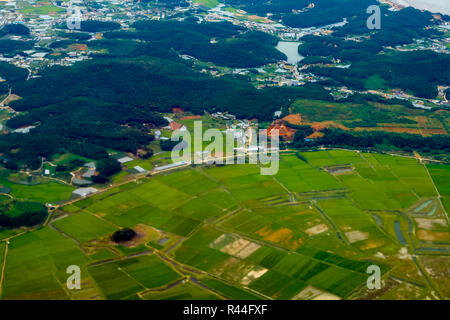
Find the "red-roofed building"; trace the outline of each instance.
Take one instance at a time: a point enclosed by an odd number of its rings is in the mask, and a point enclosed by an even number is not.
[[[173,131],[182,129],[184,127],[183,124],[173,121],[169,124],[171,130],[173,130]]]

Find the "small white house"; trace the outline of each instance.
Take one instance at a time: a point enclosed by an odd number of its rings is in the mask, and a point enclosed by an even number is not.
[[[134,159],[130,157],[126,156],[125,157],[119,158],[117,161],[122,164],[129,162],[134,161]]]

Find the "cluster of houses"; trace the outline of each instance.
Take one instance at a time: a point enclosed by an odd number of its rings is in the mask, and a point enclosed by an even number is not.
[[[232,120],[236,120],[236,116],[228,113],[229,112],[223,112],[225,113],[219,112],[214,112],[216,113],[212,113],[211,116],[213,118],[220,119],[228,121]]]
[[[48,50],[45,49],[46,45],[57,40],[65,40],[55,32],[55,26],[66,24],[71,14],[69,7],[78,7],[81,11],[81,20],[112,21],[121,24],[124,29],[128,29],[132,23],[141,18],[154,19],[158,20],[167,15],[171,15],[175,14],[179,11],[188,10],[185,8],[177,8],[174,10],[170,10],[162,8],[146,8],[139,6],[132,0],[127,1],[111,0],[100,0],[96,1],[96,8],[87,8],[83,0],[59,1],[51,1],[43,4],[55,6],[55,12],[50,12],[47,14],[33,14],[21,13],[19,6],[17,1],[0,1],[0,29],[3,25],[15,23],[27,25],[31,32],[31,38],[36,43],[33,50],[12,56],[0,54],[0,61],[4,61],[15,65],[19,67],[26,68],[33,70],[46,66],[60,65],[65,66],[71,65],[77,62],[90,59],[90,56],[96,52],[82,48],[72,48],[60,56],[50,55]],[[20,36],[10,36],[9,39],[25,41],[26,39]],[[37,1],[31,0],[27,0],[27,5],[41,5]],[[91,40],[95,39],[96,34],[92,34]]]

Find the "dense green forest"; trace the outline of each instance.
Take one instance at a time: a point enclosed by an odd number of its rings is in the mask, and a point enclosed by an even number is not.
[[[48,214],[47,209],[44,205],[34,202],[30,202],[18,201],[10,199],[2,199],[0,202],[0,229],[5,228],[15,228],[25,226],[29,226],[29,227],[37,225],[43,222],[46,218]]]
[[[28,71],[25,69],[16,67],[6,62],[0,61],[0,78],[1,78],[6,81],[1,81],[0,84],[0,95],[9,93],[9,84],[7,83],[13,83],[17,81],[24,80],[26,79],[28,75]]]
[[[382,150],[386,151],[399,150],[410,152],[414,151],[426,153],[441,154],[448,154],[450,151],[450,141],[447,136],[439,135],[428,137],[424,137],[414,134],[406,134],[392,133],[377,131],[352,132],[334,128],[328,128],[323,131],[324,136],[316,139],[304,140],[313,131],[306,128],[297,131],[294,140],[294,146],[301,149],[320,146],[341,147],[353,149],[374,150]]]
[[[286,59],[286,55],[275,49],[278,42],[277,38],[265,33],[253,31],[247,31],[243,28],[229,23],[205,23],[199,24],[190,20],[182,21],[171,20],[163,21],[146,21],[137,21],[132,26],[132,31],[115,31],[105,32],[103,40],[89,41],[89,34],[81,32],[60,32],[60,36],[66,39],[53,42],[49,47],[53,49],[66,49],[73,44],[85,44],[92,50],[101,51],[101,53],[92,55],[96,57],[127,57],[150,56],[175,59],[179,54],[187,54],[204,61],[208,61],[223,66],[243,68],[259,66]]]
[[[386,49],[386,47],[413,43],[416,39],[440,37],[444,35],[435,29],[429,27],[438,23],[429,12],[424,12],[411,8],[406,8],[400,11],[389,11],[386,6],[382,6],[382,29],[371,31],[366,28],[367,14],[357,14],[348,18],[348,23],[343,26],[335,28],[333,34],[329,36],[306,36],[302,38],[303,43],[299,48],[299,53],[307,58],[302,63],[311,64],[329,63],[335,58],[352,65],[348,69],[342,68],[332,68],[314,67],[309,70],[318,75],[330,77],[339,83],[358,90],[374,89],[401,88],[417,96],[427,98],[433,98],[437,96],[437,85],[447,85],[450,81],[448,68],[442,68],[443,65],[449,65],[450,59],[447,55],[424,50],[413,52],[398,52]],[[364,35],[365,37],[352,40],[351,35]]]
[[[348,22],[341,31],[340,35],[359,34],[364,34],[368,33],[366,22],[369,16],[366,11],[369,6],[374,5],[380,5],[379,1],[375,0],[318,0],[314,1],[306,0],[223,0],[224,3],[244,10],[248,12],[264,16],[269,13],[272,20],[280,20],[285,24],[292,27],[305,28],[323,26],[340,22],[345,18]],[[400,39],[409,36],[420,28],[430,24],[431,14],[428,12],[424,12],[411,8],[407,8],[400,11],[388,11],[389,6],[385,5],[381,6],[382,14],[382,29],[375,32],[381,34],[386,38],[390,37]],[[314,7],[307,7],[313,3]],[[402,32],[397,32],[401,28]]]
[[[34,45],[32,41],[11,40],[9,39],[1,39],[0,42],[0,54],[2,54],[8,57],[12,57],[16,54],[24,52],[23,51],[32,49]]]
[[[429,11],[422,11],[409,7],[403,9],[399,11],[390,11],[387,6],[381,6],[381,29],[377,30],[368,30],[367,25],[367,14],[361,15],[356,15],[348,19],[348,23],[340,27],[334,28],[333,36],[345,38],[349,35],[370,35],[369,41],[379,46],[392,46],[411,43],[414,39],[427,38],[432,38],[439,35],[439,31],[427,27],[436,25],[438,22]]]
[[[346,18],[365,15],[367,20],[366,10],[368,6],[380,3],[375,0],[318,0],[314,2],[307,0],[224,0],[225,3],[241,8],[246,11],[257,14],[262,15],[269,13],[273,13],[272,19],[276,20],[280,20],[287,25],[293,27],[306,28],[311,27],[322,26],[339,22]],[[311,8],[305,8],[313,2],[315,6]],[[293,10],[303,10],[303,12],[293,12]]]
[[[197,72],[182,62],[155,58],[149,59],[143,58],[138,60],[106,59],[79,63],[71,67],[54,67],[41,71],[42,77],[14,84],[14,92],[24,98],[11,103],[11,107],[18,111],[32,111],[28,115],[9,121],[8,126],[16,127],[30,124],[49,113],[46,109],[34,117],[32,113],[42,108],[50,108],[52,114],[65,113],[73,107],[81,107],[79,103],[71,103],[67,101],[85,96],[90,104],[123,104],[130,108],[143,108],[132,112],[137,112],[137,118],[141,117],[140,113],[150,110],[154,111],[169,112],[173,106],[179,106],[194,113],[202,114],[204,110],[213,111],[228,111],[242,118],[258,118],[264,120],[271,120],[274,112],[297,97],[318,98],[328,100],[333,98],[319,85],[310,85],[294,88],[275,88],[258,90],[244,80],[230,76],[216,78]],[[62,105],[53,109],[51,105],[63,102],[70,104],[67,108]],[[85,116],[88,111],[80,113]],[[130,113],[125,117],[133,117]],[[136,120],[128,118],[124,121]]]
[[[68,32],[62,31],[57,34],[61,37],[68,38],[72,40],[78,40],[85,41],[90,39],[91,37],[92,36],[88,33],[84,32]]]
[[[302,44],[300,45],[298,50],[301,55],[312,58],[330,60],[333,58],[351,62],[357,60],[363,60],[372,55],[379,53],[383,48],[379,45],[371,41],[356,42],[333,36],[314,36],[310,35],[302,38]],[[303,63],[307,63],[308,61],[303,61]]]
[[[375,54],[381,51],[386,47],[412,43],[414,39],[431,38],[443,36],[442,32],[427,27],[437,24],[430,12],[424,12],[411,8],[406,8],[400,11],[389,11],[383,6],[382,13],[382,28],[379,30],[370,31],[366,25],[367,16],[356,16],[350,19],[348,23],[343,26],[334,28],[332,36],[307,36],[302,38],[304,44],[299,47],[299,52],[308,56],[319,56],[324,57],[329,56],[350,61],[363,59],[368,55]],[[367,38],[362,38],[357,41],[347,39],[352,35],[365,35]],[[402,33],[397,31],[402,29]]]
[[[248,12],[257,14],[264,15],[268,13],[273,13],[277,14],[290,12],[294,9],[295,10],[300,10],[308,6],[312,2],[309,0],[246,0],[224,0],[223,3],[233,6],[238,7]]]
[[[0,61],[0,75],[2,78],[7,80],[8,82],[13,83],[20,80],[24,80],[27,78],[28,72],[26,69],[17,67],[13,65],[6,62]]]
[[[450,56],[446,54],[442,54],[425,50],[423,51],[399,52],[392,52],[373,55],[368,56],[364,59],[354,61],[348,69],[342,68],[314,67],[308,69],[315,74],[332,78],[342,84],[360,90],[373,89],[401,88],[416,96],[426,98],[434,98],[438,95],[437,85],[450,85],[450,69],[442,66],[450,66]]]
[[[54,67],[43,70],[40,78],[13,83],[13,91],[23,98],[10,103],[11,107],[17,111],[27,112],[8,120],[6,125],[12,129],[32,125],[36,127],[27,134],[14,133],[0,137],[0,152],[4,152],[12,161],[34,168],[40,167],[39,157],[48,157],[54,153],[68,151],[88,158],[99,159],[106,157],[105,148],[129,152],[133,152],[149,143],[153,137],[146,132],[149,127],[165,125],[166,121],[155,112],[170,112],[172,107],[177,106],[199,115],[206,111],[228,111],[241,118],[256,118],[267,121],[273,119],[273,112],[301,97],[328,100],[333,98],[319,85],[310,85],[294,88],[275,88],[258,90],[244,80],[230,76],[215,78],[195,71],[188,65],[172,60],[142,58],[141,60],[113,59],[101,59],[80,63],[70,67]]]
[[[22,24],[7,24],[0,28],[0,38],[7,35],[12,35],[27,36],[31,33],[30,32],[29,28]]]
[[[0,95],[7,94],[9,92],[9,88],[8,84],[4,81],[0,82]]]
[[[193,56],[200,60],[212,62],[218,65],[241,68],[248,67],[255,67],[287,58],[284,54],[275,49],[278,42],[277,38],[261,32],[251,31],[246,31],[241,27],[228,23],[205,23],[199,24],[194,22],[178,21],[168,21],[138,21],[131,26],[137,30],[133,32],[127,31],[108,32],[104,36],[109,39],[137,39],[150,42],[151,46],[167,50],[174,49],[179,53]]]
[[[106,149],[112,149],[135,153],[137,149],[148,144],[153,140],[153,136],[144,131],[144,125],[159,126],[167,123],[161,116],[149,109],[135,107],[124,104],[102,102],[101,100],[76,97],[40,108],[36,108],[23,115],[17,116],[9,120],[7,125],[12,128],[16,128],[28,125],[37,125],[29,134],[12,133],[6,136],[0,136],[0,149],[13,161],[25,164],[32,168],[37,168],[40,164],[39,157],[48,157],[55,153],[68,151],[91,159],[102,159],[107,157]]]

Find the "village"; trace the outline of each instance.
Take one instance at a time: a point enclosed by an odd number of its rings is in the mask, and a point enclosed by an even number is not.
[[[196,120],[202,123],[205,130],[210,129],[219,129],[225,139],[231,137],[235,143],[231,155],[227,152],[216,151],[212,154],[208,151],[193,149],[192,156],[196,159],[201,159],[201,163],[210,164],[226,161],[230,157],[237,160],[239,156],[249,157],[264,152],[270,154],[285,149],[294,138],[296,130],[293,126],[301,124],[302,118],[298,114],[282,116],[282,111],[275,111],[273,121],[266,129],[261,129],[256,119],[249,120],[243,119],[237,119],[235,115],[225,112],[206,113],[202,116],[183,111],[181,108],[174,108],[173,112],[164,116],[169,124],[164,127],[152,129],[152,133],[155,139],[151,145],[155,152],[152,158],[143,158],[141,154],[137,154],[121,152],[114,152],[110,153],[111,158],[117,161],[122,168],[122,172],[110,182],[115,184],[161,173],[190,165],[192,162],[187,162],[182,159],[171,159],[171,150],[161,149],[162,142],[171,140],[171,136],[176,132],[191,131]],[[39,169],[35,170],[23,169],[19,175],[26,184],[32,184],[36,181],[46,180],[51,181],[53,180],[76,188],[73,192],[73,197],[86,197],[99,191],[97,185],[92,178],[99,174],[95,161],[83,162],[71,154],[57,156],[51,159],[42,158],[42,163]],[[273,134],[279,139],[281,146],[274,147],[270,144]],[[258,144],[259,139],[263,138],[270,143],[266,146]],[[26,127],[17,132],[25,134],[34,128]],[[308,139],[315,139],[318,133],[314,133]],[[48,204],[51,208],[53,204]]]
[[[42,68],[57,65],[68,66],[81,61],[90,59],[101,52],[90,47],[89,43],[102,38],[102,32],[90,33],[91,38],[86,41],[87,45],[71,45],[67,49],[55,51],[50,48],[49,44],[66,39],[56,30],[57,26],[65,26],[71,14],[69,7],[78,8],[82,14],[81,20],[93,20],[119,23],[123,30],[128,30],[131,24],[142,18],[158,20],[188,12],[194,14],[201,22],[221,22],[226,21],[239,26],[275,35],[281,40],[277,48],[288,56],[288,60],[268,64],[257,68],[249,69],[229,68],[198,60],[192,56],[180,54],[181,58],[194,61],[193,66],[199,71],[217,77],[232,75],[247,77],[256,88],[287,86],[302,86],[308,83],[314,83],[326,79],[307,71],[311,64],[297,63],[304,59],[298,53],[296,48],[301,44],[301,38],[307,35],[328,35],[332,33],[332,29],[347,24],[346,20],[334,24],[311,28],[292,28],[270,19],[271,15],[263,17],[248,14],[244,11],[221,4],[213,8],[191,1],[189,7],[177,7],[173,9],[162,7],[142,7],[129,0],[97,1],[96,8],[88,7],[86,3],[80,0],[60,2],[45,2],[30,0],[25,8],[22,1],[0,1],[0,26],[10,23],[27,25],[31,32],[31,37],[35,43],[34,48],[12,55],[4,55],[0,53],[0,61],[4,61],[28,70],[30,78],[36,77],[37,72]],[[443,93],[446,88],[442,88],[439,99],[421,99],[397,90],[388,92],[376,90],[368,92],[388,98],[396,98],[410,101],[414,107],[429,110],[435,106],[448,107],[449,103]],[[429,49],[438,52],[448,52],[448,39],[430,39],[426,41],[418,39],[415,44],[393,48],[391,50],[406,51]],[[344,87],[330,89],[330,93],[334,98],[346,97],[357,92]],[[351,66],[343,64],[338,58],[331,63],[319,66],[346,68]],[[448,30],[450,26],[448,22],[444,22],[436,28]],[[11,40],[26,40],[24,36],[10,36]],[[399,10],[395,6],[390,10]]]

